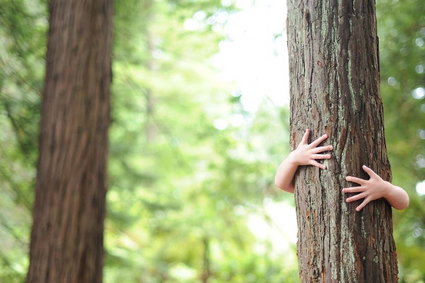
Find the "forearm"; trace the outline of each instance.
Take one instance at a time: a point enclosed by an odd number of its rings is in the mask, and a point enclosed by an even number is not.
[[[387,192],[384,197],[389,203],[390,205],[396,209],[401,210],[406,209],[409,205],[409,199],[408,195],[405,190],[388,182],[386,182],[386,183],[388,187]]]
[[[298,167],[298,166],[293,160],[291,154],[290,154],[279,166],[275,176],[275,185],[281,189],[288,192],[293,193],[294,191],[294,176]]]

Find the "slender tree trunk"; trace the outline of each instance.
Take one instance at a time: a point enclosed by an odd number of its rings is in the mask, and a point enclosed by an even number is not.
[[[152,143],[156,136],[156,130],[154,122],[154,118],[156,105],[156,98],[154,93],[151,87],[147,87],[145,96],[146,100],[146,117],[145,134],[147,143]],[[148,60],[146,65],[148,72],[154,72],[156,68],[155,67],[155,57],[154,59],[155,45],[153,35],[154,34],[150,31],[150,27],[148,27],[147,34],[147,40]],[[149,18],[153,18],[152,12],[150,12]],[[151,6],[148,8],[151,10]]]
[[[205,236],[202,240],[203,245],[202,266],[201,282],[204,283],[208,283],[211,276],[211,272],[210,253],[210,240],[208,236]]]
[[[295,193],[298,225],[298,253],[301,282],[397,282],[397,261],[392,232],[392,218],[390,205],[383,199],[374,201],[366,206],[361,212],[356,212],[355,208],[360,202],[348,204],[344,201],[346,197],[341,192],[341,188],[354,185],[344,181],[347,174],[367,178],[361,168],[363,164],[368,165],[386,180],[390,180],[390,167],[386,152],[383,122],[383,109],[379,89],[379,72],[378,41],[376,28],[375,1],[355,0],[340,1],[304,0],[288,0],[288,43],[290,63],[291,99],[291,143],[293,147],[298,144],[306,128],[312,129],[312,140],[325,133],[330,136],[329,143],[334,146],[333,158],[325,163],[329,170],[320,170],[312,166],[300,168],[296,176],[296,189]]]
[[[30,265],[26,282],[72,282],[85,283],[102,282],[103,250],[103,226],[105,211],[107,146],[110,105],[112,16],[112,0],[50,0],[50,24],[48,44],[46,73],[42,104],[42,115],[37,179],[30,252]]]

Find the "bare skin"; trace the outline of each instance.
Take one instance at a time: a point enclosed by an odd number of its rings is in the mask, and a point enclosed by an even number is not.
[[[401,210],[406,209],[409,205],[409,198],[407,193],[403,189],[388,182],[384,180],[371,169],[364,165],[362,166],[363,170],[370,176],[370,180],[366,180],[359,178],[351,176],[347,176],[346,179],[347,181],[359,184],[360,186],[345,188],[342,189],[342,192],[347,193],[358,193],[357,195],[347,198],[345,202],[351,202],[363,199],[363,201],[358,207],[357,205],[356,211],[359,211],[363,208],[370,202],[377,199],[384,198],[388,201],[390,205],[396,209]]]
[[[287,192],[293,193],[295,188],[294,183],[294,176],[299,166],[306,166],[311,165],[323,169],[327,167],[316,160],[325,160],[331,158],[331,154],[325,152],[333,150],[333,145],[318,146],[328,138],[326,134],[320,137],[308,145],[308,139],[310,131],[307,129],[300,143],[295,150],[290,153],[286,159],[282,161],[276,172],[275,181],[276,186]],[[406,192],[400,187],[394,185],[384,180],[371,169],[363,165],[363,170],[370,176],[370,180],[366,180],[352,176],[346,176],[347,181],[359,184],[360,186],[345,188],[341,189],[343,193],[358,193],[357,195],[347,198],[346,201],[351,202],[363,199],[363,202],[355,210],[359,211],[372,201],[381,198],[385,198],[393,208],[401,210],[407,208],[409,204],[409,198]]]
[[[291,152],[288,156],[280,165],[277,171],[275,178],[275,182],[276,186],[288,192],[293,193],[294,191],[294,177],[295,173],[299,166],[307,165],[311,165],[317,167],[321,169],[326,169],[326,167],[322,164],[315,160],[331,159],[331,154],[320,154],[333,149],[332,145],[322,146],[318,146],[328,138],[326,134],[321,136],[310,144],[308,144],[308,139],[310,131],[311,130],[307,129],[300,143],[295,150]]]

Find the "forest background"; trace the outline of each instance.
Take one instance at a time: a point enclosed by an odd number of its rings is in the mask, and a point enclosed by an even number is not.
[[[278,190],[273,184],[274,170],[289,151],[288,135],[288,88],[286,52],[285,9],[283,1],[181,0],[129,0],[115,2],[112,98],[112,122],[110,130],[109,183],[105,237],[106,254],[104,272],[105,282],[196,282],[206,278],[211,282],[298,282],[297,275],[295,214],[293,196]],[[0,282],[23,282],[26,275],[37,159],[40,111],[40,95],[43,85],[48,23],[47,0],[0,0],[0,244]],[[393,173],[393,183],[405,187],[411,198],[411,206],[405,211],[394,211],[394,221],[401,282],[425,282],[425,2],[421,0],[377,0],[381,71],[381,92],[384,103],[386,140]]]

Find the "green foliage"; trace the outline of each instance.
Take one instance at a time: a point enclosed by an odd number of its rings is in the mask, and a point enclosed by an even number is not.
[[[380,40],[381,74],[381,91],[384,102],[385,116],[385,125],[388,151],[393,173],[393,183],[400,185],[408,191],[411,200],[410,207],[405,211],[395,213],[394,221],[395,227],[394,232],[400,265],[400,276],[401,282],[425,282],[425,219],[424,196],[418,195],[415,188],[416,184],[425,179],[425,134],[424,130],[425,98],[415,95],[415,89],[425,88],[425,23],[425,2],[418,0],[403,1],[381,0],[377,2],[378,18],[378,28]]]
[[[35,167],[37,148],[40,99],[39,95],[43,79],[44,62],[43,57],[45,51],[47,26],[45,5],[39,1],[16,0],[16,1],[1,0],[0,25],[0,128],[1,131],[0,140],[0,240],[2,244],[2,249],[0,253],[0,282],[22,282],[25,275],[28,262],[27,257],[31,218],[32,195],[35,179]]]
[[[218,44],[223,38],[220,26],[227,15],[232,12],[232,7],[222,7],[218,1],[140,1],[134,5],[121,2],[116,2],[113,97],[113,122],[110,133],[110,189],[108,195],[108,218],[106,226],[106,283],[121,280],[128,282],[193,282],[208,274],[211,282],[258,282],[259,278],[270,278],[269,282],[281,282],[284,277],[295,270],[295,262],[290,263],[288,269],[282,269],[280,261],[273,261],[268,255],[255,253],[254,248],[258,241],[246,224],[247,217],[256,212],[262,204],[262,190],[267,195],[272,193],[271,177],[279,158],[272,153],[282,152],[282,139],[277,139],[267,146],[266,137],[260,138],[261,132],[271,136],[280,131],[284,139],[283,123],[270,124],[270,119],[279,120],[281,114],[269,107],[257,117],[249,117],[237,97],[231,95],[233,86],[220,80],[211,58],[218,50]],[[218,120],[229,120],[237,115],[247,122],[244,127],[228,127],[219,130],[213,124]],[[288,119],[285,111],[283,121]]]

